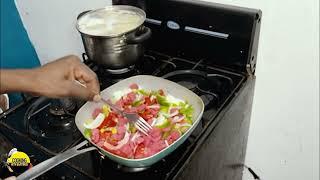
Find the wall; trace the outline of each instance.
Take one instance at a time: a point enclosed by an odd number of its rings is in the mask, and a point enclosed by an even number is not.
[[[54,1],[48,0],[15,0],[17,7],[25,25],[28,30],[29,37],[33,43],[42,65],[50,61],[69,54],[73,54],[80,55],[84,52],[80,36],[75,27],[75,22],[78,14],[86,10],[98,8],[111,4],[110,0],[55,0]]]
[[[14,1],[10,0],[1,0],[1,11],[0,9],[1,17],[1,48],[0,52],[1,58],[0,68],[14,68],[19,67],[24,68],[38,66],[39,62],[38,58],[25,30],[22,23],[18,12],[14,3]]]
[[[29,68],[34,67],[40,65],[39,60],[35,51],[29,39],[26,31],[24,28],[18,12],[15,5],[14,1],[10,0],[1,0],[0,3],[1,11],[0,9],[1,17],[1,21],[0,28],[1,35],[0,60],[0,68]],[[20,100],[19,96],[15,94],[10,94],[10,103],[12,106],[15,102]]]
[[[284,0],[280,1],[276,0],[261,1],[253,0],[215,0],[215,2],[262,9],[263,15],[257,69],[256,73],[257,79],[251,123],[246,161],[263,179],[278,180],[288,179],[293,180],[299,180],[303,179],[314,180],[319,180],[319,74],[319,0]],[[16,0],[22,17],[31,39],[34,44],[41,62],[44,63],[48,61],[70,53],[80,54],[83,50],[79,36],[74,27],[74,22],[77,14],[91,7],[100,7],[110,3],[109,1],[95,0],[71,0],[67,1],[57,0],[53,1],[35,0]],[[245,174],[244,179],[251,179]]]
[[[262,9],[263,13],[256,74],[257,77],[253,109],[252,113],[247,153],[246,158],[246,163],[254,169],[265,180],[319,180],[319,0],[267,0],[263,1],[251,0],[215,0],[215,2],[230,4]],[[251,179],[247,173],[243,180]]]

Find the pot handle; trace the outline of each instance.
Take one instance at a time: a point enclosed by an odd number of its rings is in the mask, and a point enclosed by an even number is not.
[[[150,38],[152,33],[150,28],[146,27],[144,27],[142,31],[143,31],[142,33],[138,35],[136,34],[132,37],[129,38],[125,41],[129,44],[137,44],[141,43]]]
[[[95,150],[98,148],[94,147],[90,147],[83,149],[79,150],[79,148],[83,147],[85,145],[89,143],[87,142],[89,141],[85,140],[74,147],[65,151],[66,152],[61,153],[57,155],[38,164],[20,175],[15,179],[18,180],[24,180],[29,179],[27,180],[33,179],[48,171],[49,170],[63,162],[73,157],[89,151]]]
[[[78,19],[82,16],[88,12],[92,11],[91,10],[87,10],[87,11],[82,12],[77,16],[77,20]]]

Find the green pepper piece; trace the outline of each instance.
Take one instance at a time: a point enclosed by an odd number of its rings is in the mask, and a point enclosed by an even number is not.
[[[84,136],[88,139],[90,139],[92,134],[92,133],[91,129],[89,129],[85,128],[84,132]]]
[[[134,101],[132,105],[134,107],[136,107],[142,104],[143,102],[143,100],[136,100],[138,101]]]

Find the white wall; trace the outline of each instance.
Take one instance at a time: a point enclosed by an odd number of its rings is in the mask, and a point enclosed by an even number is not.
[[[84,51],[80,35],[75,27],[76,16],[83,11],[103,7],[111,4],[111,0],[15,0],[18,9],[29,36],[35,48],[42,65],[47,62],[69,54],[76,54],[80,56]]]
[[[256,74],[257,77],[254,101],[246,160],[248,165],[253,167],[264,180],[319,180],[319,8],[319,0],[248,0],[210,0],[216,2],[237,5],[261,9],[263,11],[262,20],[262,24]],[[245,180],[251,179],[246,172]]]
[[[299,180],[303,179],[310,180],[319,180],[319,174],[319,8],[319,0],[313,0],[214,0],[216,2],[262,9],[263,13],[257,69],[256,74],[257,78],[246,162],[250,166],[265,180]],[[51,1],[39,0],[16,0],[25,25],[42,63],[70,53],[79,54],[83,52],[79,34],[74,27],[74,22],[77,14],[84,10],[109,4],[109,1],[97,0],[70,0],[66,1],[60,0]],[[251,179],[246,174],[243,179]]]

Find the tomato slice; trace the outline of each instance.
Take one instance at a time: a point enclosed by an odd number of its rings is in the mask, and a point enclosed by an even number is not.
[[[100,133],[101,138],[106,139],[110,138],[112,134],[113,133],[109,131],[105,131],[107,132]]]
[[[151,101],[151,105],[157,104],[158,103],[156,98],[155,98]]]
[[[145,103],[147,106],[151,105],[151,102],[150,97],[145,97]]]
[[[153,118],[154,117],[151,113],[150,115],[150,111],[147,110],[140,114],[140,115],[143,119],[147,121]]]
[[[135,154],[134,155],[136,159],[141,158],[143,158],[145,155],[145,145],[142,143],[138,145],[135,151]]]
[[[117,125],[117,121],[116,123],[113,119],[110,121],[109,122],[108,127],[115,127]]]
[[[113,120],[115,118],[115,114],[111,112],[104,120],[98,128],[99,129],[103,128],[105,126],[109,127],[113,127],[116,126],[117,123]]]

